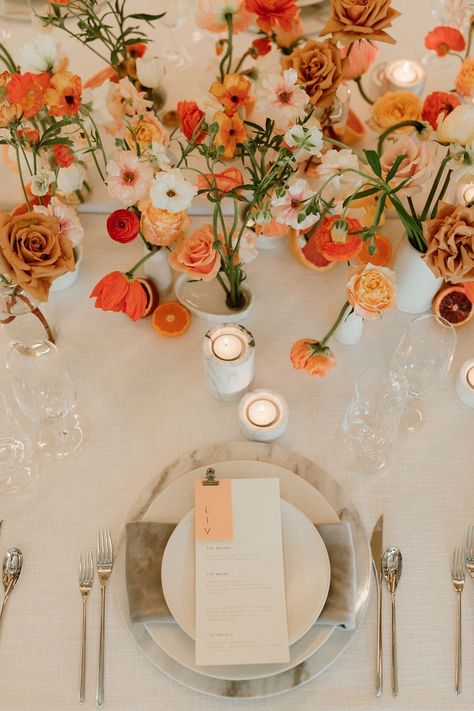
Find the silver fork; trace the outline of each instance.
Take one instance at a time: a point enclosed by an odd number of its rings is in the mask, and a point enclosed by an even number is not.
[[[79,569],[79,585],[82,598],[82,624],[81,647],[80,691],[79,696],[80,703],[85,702],[85,682],[86,660],[87,621],[87,599],[93,585],[94,571],[93,556],[91,552],[84,552],[80,554]]]
[[[105,588],[113,567],[113,549],[111,535],[109,529],[99,529],[97,537],[97,558],[96,562],[98,575],[101,588],[101,604],[100,627],[99,654],[99,663],[97,687],[96,704],[99,707],[103,706],[104,700],[104,656],[105,634]]]
[[[452,562],[451,575],[452,582],[457,595],[457,600],[456,641],[456,655],[455,678],[455,689],[458,696],[461,692],[461,655],[462,643],[461,620],[461,600],[462,592],[464,587],[466,558],[465,551],[461,545],[454,549]]]
[[[472,580],[474,581],[474,526],[469,526],[467,531],[465,551],[466,555],[466,568],[470,575]]]

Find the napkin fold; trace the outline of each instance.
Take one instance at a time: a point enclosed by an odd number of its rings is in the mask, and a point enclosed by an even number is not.
[[[174,620],[164,598],[161,580],[161,566],[164,549],[176,525],[150,522],[137,521],[126,524],[126,580],[130,617],[133,623],[159,622],[173,624]],[[355,561],[351,525],[343,522],[328,524],[315,525],[327,547],[331,568],[331,578],[328,596],[322,612],[315,624],[335,626],[348,630],[355,628]]]

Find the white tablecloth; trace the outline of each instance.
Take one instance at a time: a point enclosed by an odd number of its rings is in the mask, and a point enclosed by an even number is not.
[[[294,339],[306,336],[322,337],[342,304],[345,268],[318,275],[299,267],[287,248],[261,254],[248,270],[249,282],[256,291],[256,305],[246,324],[257,340],[255,387],[269,387],[282,393],[290,407],[290,427],[278,443],[318,461],[350,491],[369,533],[380,512],[385,512],[385,543],[399,545],[405,560],[398,594],[399,654],[399,699],[390,697],[389,598],[384,594],[385,692],[380,700],[374,696],[375,640],[375,599],[371,599],[367,614],[354,641],[342,658],[320,677],[283,696],[248,702],[210,698],[183,687],[153,667],[128,634],[110,590],[108,597],[106,668],[106,708],[119,711],[146,711],[175,708],[197,711],[221,711],[226,708],[270,710],[356,709],[391,708],[421,710],[471,709],[474,690],[474,588],[468,579],[464,595],[464,695],[457,699],[454,694],[454,641],[455,597],[449,577],[452,546],[462,542],[467,524],[474,523],[473,501],[474,413],[456,400],[452,381],[462,362],[474,354],[473,323],[459,331],[459,342],[450,376],[429,405],[425,427],[415,435],[402,437],[395,443],[392,465],[377,476],[364,478],[345,473],[336,460],[333,439],[348,403],[355,378],[368,365],[386,364],[410,317],[396,312],[366,326],[362,341],[352,348],[334,345],[338,366],[325,380],[313,379],[290,368],[289,351]],[[110,241],[105,230],[104,215],[85,215],[85,255],[78,281],[72,289],[52,296],[48,309],[59,333],[58,344],[77,384],[81,412],[88,420],[87,444],[80,458],[66,462],[43,460],[40,483],[20,498],[0,498],[1,550],[16,544],[24,551],[24,571],[7,609],[0,641],[0,709],[7,711],[66,711],[77,706],[81,601],[77,583],[78,553],[95,546],[96,528],[109,525],[116,538],[139,491],[167,464],[194,447],[240,438],[236,405],[216,402],[205,390],[200,345],[207,325],[195,318],[184,337],[168,340],[155,334],[147,320],[134,324],[124,316],[96,311],[87,296],[103,273],[129,265],[140,254],[138,243],[122,247]],[[393,31],[401,44],[381,49],[381,57],[391,58],[422,51],[422,37],[432,22],[428,1],[399,0],[394,4],[404,12]],[[99,600],[97,580],[89,602],[89,634],[86,708],[94,708]],[[11,48],[31,32],[31,28],[12,24]],[[82,50],[80,65],[93,67],[90,55]],[[391,220],[385,232],[397,235],[397,223]],[[77,51],[71,68],[79,68]],[[12,177],[3,176],[3,189]],[[64,47],[73,46],[63,37]]]

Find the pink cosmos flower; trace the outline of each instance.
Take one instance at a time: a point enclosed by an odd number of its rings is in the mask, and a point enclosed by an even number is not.
[[[73,246],[78,246],[82,241],[84,234],[84,230],[76,211],[73,207],[61,202],[57,197],[53,196],[47,206],[37,205],[33,207],[34,212],[59,218],[60,223],[59,228],[60,234],[68,238],[72,242]]]
[[[245,0],[197,0],[196,7],[196,19],[198,26],[211,32],[220,33],[227,30],[227,26],[226,15],[232,15],[233,21],[233,33],[236,34],[248,28],[256,17],[247,11],[245,5]]]
[[[297,80],[297,72],[293,69],[286,69],[282,75],[275,74],[271,74],[264,78],[262,82],[262,89],[257,92],[257,105],[258,109],[264,116],[268,116],[271,120],[275,121],[275,126],[280,129],[286,129],[291,124],[295,123],[304,113],[304,109],[309,100],[308,96],[304,90],[296,84]]]
[[[349,80],[359,78],[367,71],[374,61],[379,51],[378,47],[366,40],[359,40],[353,43],[343,75],[345,80]],[[349,45],[345,45],[341,50],[341,57],[344,58],[348,54]]]
[[[298,216],[305,206],[305,201],[312,197],[314,193],[309,188],[307,181],[303,179],[299,179],[289,187],[284,197],[272,199],[273,215],[277,221],[298,230],[303,230],[308,228],[317,221],[318,216],[311,214],[306,216],[302,221],[298,221]]]
[[[117,151],[114,155],[112,160],[108,162],[106,168],[108,177],[107,182],[108,191],[111,197],[118,199],[125,207],[129,207],[138,201],[147,197],[149,188],[153,177],[153,167],[148,163],[142,163],[136,154],[131,151]]]

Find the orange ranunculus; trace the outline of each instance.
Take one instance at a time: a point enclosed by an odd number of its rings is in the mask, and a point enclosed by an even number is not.
[[[6,96],[11,104],[18,104],[22,109],[24,118],[30,118],[43,108],[45,101],[45,91],[48,86],[50,79],[49,74],[45,72],[38,74],[33,74],[29,72],[21,74],[18,73],[12,74],[6,86]]]
[[[116,71],[113,67],[109,66],[104,69],[93,75],[84,85],[84,89],[88,88],[93,89],[101,86],[104,82],[108,80],[115,83],[118,82],[119,77]]]
[[[79,76],[70,72],[67,71],[63,72],[58,72],[51,78],[50,83],[44,94],[44,100],[50,115],[55,116],[75,115],[79,110],[81,103],[82,83]]]
[[[201,143],[205,136],[205,131],[200,129],[205,119],[205,115],[199,108],[195,101],[179,101],[177,107],[177,112],[180,124],[180,129],[187,139],[195,143]]]
[[[433,129],[436,130],[438,123],[438,117],[443,118],[452,112],[461,103],[455,94],[441,91],[435,91],[428,95],[424,101],[422,111],[422,119],[429,122]]]
[[[314,239],[320,253],[329,261],[341,262],[349,260],[357,255],[362,246],[361,234],[353,234],[356,232],[363,229],[361,224],[355,218],[343,218],[339,215],[334,215],[329,217],[325,217],[308,242]]]
[[[457,92],[464,97],[469,97],[472,95],[474,88],[474,57],[469,57],[463,61],[456,78],[455,85]]]
[[[134,116],[130,121],[125,136],[126,140],[132,145],[137,144],[143,152],[153,141],[160,143],[166,146],[169,142],[168,133],[157,117],[151,112],[145,113],[147,114]]]
[[[155,208],[149,198],[139,202],[138,206],[141,212],[140,227],[145,239],[152,244],[160,246],[166,246],[183,237],[190,224],[190,219],[185,211],[173,213],[163,209]]]
[[[322,345],[316,340],[307,338],[296,341],[292,347],[290,354],[290,359],[292,364],[295,369],[302,369],[312,376],[317,375],[324,378],[335,365],[335,359],[334,355],[328,347]]]
[[[425,47],[428,49],[435,50],[438,56],[444,56],[451,51],[460,52],[464,50],[465,46],[465,40],[463,35],[458,28],[447,26],[439,26],[428,32],[425,38]]]
[[[214,139],[214,143],[217,147],[221,146],[225,149],[222,154],[222,158],[232,158],[236,152],[238,143],[243,143],[247,137],[245,126],[241,118],[237,115],[229,117],[224,112],[215,112],[214,121],[218,124],[219,129]]]
[[[128,278],[124,273],[117,271],[108,274],[99,281],[90,294],[90,298],[96,298],[95,307],[107,311],[122,312],[126,314],[133,320],[137,320],[143,317],[145,314],[147,303],[147,294],[141,285],[139,280]]]
[[[400,122],[407,120],[419,120],[421,115],[422,105],[420,98],[411,91],[400,90],[386,93],[376,100],[372,108],[372,120],[376,129],[382,131]],[[413,131],[413,127],[409,126],[399,129],[400,132],[408,132]]]
[[[246,0],[246,10],[257,15],[257,24],[262,31],[270,35],[272,31],[278,28],[286,32],[290,31],[294,21],[298,14],[298,9],[296,4],[296,0]]]
[[[219,271],[221,264],[221,257],[219,252],[213,246],[216,239],[223,241],[223,235],[214,236],[212,226],[210,225],[204,225],[177,243],[175,247],[169,256],[169,263],[175,270],[187,273],[195,279],[201,279],[204,281],[209,281],[213,279]]]
[[[369,263],[354,272],[346,286],[346,298],[353,308],[355,313],[367,320],[373,320],[383,312],[395,308],[395,273],[386,267],[375,266]]]
[[[234,167],[230,167],[219,173],[212,174],[208,173],[201,174],[198,176],[197,187],[198,190],[217,190],[219,198],[221,197],[226,193],[242,185],[244,181],[241,171]]]
[[[213,82],[209,91],[224,106],[226,115],[232,116],[238,109],[247,105],[248,101],[248,97],[251,85],[248,79],[239,74],[232,73],[226,75],[222,83],[217,81]]]

